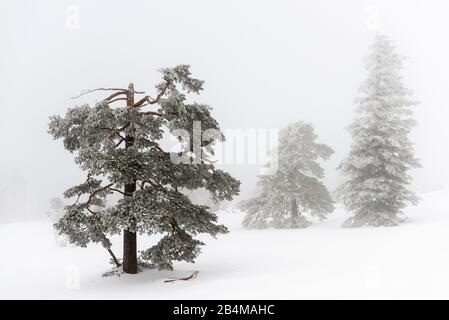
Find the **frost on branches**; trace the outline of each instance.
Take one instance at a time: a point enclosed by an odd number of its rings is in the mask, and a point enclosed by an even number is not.
[[[70,242],[82,247],[92,243],[101,243],[109,252],[117,266],[120,262],[111,251],[110,236],[124,232],[123,271],[129,273],[137,273],[137,255],[136,234],[149,235],[161,234],[159,242],[153,246],[140,252],[140,259],[144,264],[157,269],[172,269],[174,261],[194,262],[203,243],[194,237],[201,232],[214,236],[227,232],[226,226],[217,224],[217,216],[205,206],[193,204],[180,190],[207,189],[215,201],[230,200],[239,192],[240,182],[221,170],[217,170],[208,159],[213,152],[209,147],[216,140],[201,141],[199,150],[179,137],[183,147],[183,163],[175,164],[171,159],[171,153],[164,150],[160,142],[165,133],[173,134],[181,128],[192,135],[193,122],[201,122],[201,130],[219,129],[219,125],[210,113],[211,108],[206,105],[187,102],[187,94],[200,93],[204,82],[190,77],[189,65],[181,65],[173,68],[161,69],[162,81],[156,85],[156,92],[153,98],[149,96],[137,96],[132,84],[126,89],[105,88],[86,91],[111,91],[110,95],[96,105],[83,105],[70,108],[64,117],[54,116],[50,117],[49,132],[55,139],[62,139],[66,149],[75,154],[75,161],[87,174],[86,181],[67,190],[64,195],[75,200],[73,204],[66,207],[64,216],[55,224],[55,228],[69,237]],[[105,201],[108,197],[116,201],[106,206]]]
[[[300,122],[290,125],[279,133],[278,160],[278,170],[274,175],[261,176],[258,182],[259,193],[255,198],[242,202],[242,207],[247,213],[242,225],[247,228],[265,228],[269,227],[282,228],[303,228],[309,226],[310,222],[306,219],[306,214],[317,217],[322,220],[334,210],[333,202],[328,191],[321,181],[323,177],[323,170],[317,160],[326,160],[333,154],[333,150],[326,145],[315,143],[317,137],[311,125]]]
[[[415,123],[411,118],[412,112],[411,107],[417,103],[409,99],[411,91],[404,88],[400,74],[402,67],[402,57],[395,52],[395,48],[387,37],[378,34],[366,60],[366,68],[369,76],[359,90],[361,96],[355,101],[358,105],[358,114],[349,128],[353,139],[349,155],[342,163],[339,168],[347,179],[340,187],[338,191],[339,197],[346,209],[352,213],[352,217],[343,224],[348,227],[373,226],[394,226],[403,221],[402,210],[408,203],[415,204],[418,198],[407,188],[411,182],[411,177],[408,173],[410,169],[418,167],[419,163],[414,157],[413,148],[408,136]]]

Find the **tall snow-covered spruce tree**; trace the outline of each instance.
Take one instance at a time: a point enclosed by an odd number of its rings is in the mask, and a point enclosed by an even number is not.
[[[409,204],[415,204],[417,199],[413,192],[408,189],[412,179],[408,173],[410,169],[420,166],[415,158],[412,145],[408,136],[415,122],[411,117],[412,111],[410,107],[417,103],[410,99],[411,91],[405,88],[400,73],[402,66],[402,57],[395,52],[395,48],[387,36],[377,35],[366,59],[366,68],[368,72],[368,77],[359,90],[361,96],[356,99],[358,114],[349,129],[353,139],[349,156],[338,166],[347,180],[338,189],[338,196],[346,208],[353,215],[343,225],[347,227],[374,226],[394,226],[402,222],[402,209]]]
[[[304,214],[309,214],[323,220],[334,208],[333,201],[328,191],[321,181],[323,177],[323,170],[318,161],[328,159],[334,152],[328,145],[315,143],[317,137],[311,125],[301,122],[297,122],[280,131],[278,149],[278,169],[274,174],[261,176],[258,182],[259,192],[256,197],[242,202],[241,207],[247,213],[242,225],[247,228],[265,228],[269,227],[280,228],[303,228],[311,225]]]
[[[159,269],[173,269],[173,261],[193,262],[199,253],[202,242],[194,238],[198,233],[206,233],[214,236],[227,232],[226,226],[217,224],[217,216],[205,206],[193,204],[180,190],[203,188],[209,191],[214,200],[231,200],[239,191],[240,182],[221,170],[216,169],[208,159],[213,152],[210,147],[217,138],[199,142],[199,147],[191,143],[194,122],[200,123],[202,132],[209,129],[219,130],[219,125],[210,113],[210,106],[188,101],[187,95],[201,92],[204,82],[191,77],[188,65],[180,65],[173,68],[161,69],[162,79],[156,86],[156,92],[153,98],[135,90],[131,83],[127,89],[104,88],[85,91],[83,95],[95,91],[111,91],[109,96],[92,106],[83,105],[70,108],[64,117],[51,116],[49,126],[49,133],[56,139],[62,138],[66,149],[75,154],[75,161],[88,175],[84,182],[65,191],[65,197],[76,199],[75,203],[66,207],[65,214],[54,226],[59,232],[67,235],[72,243],[84,247],[91,243],[100,243],[109,251],[115,264],[120,267],[120,260],[112,253],[110,236],[123,233],[123,272],[132,274],[138,272],[138,258],[145,265]],[[190,139],[178,137],[182,146],[182,163],[171,160],[181,157],[181,154],[164,151],[161,141],[165,134],[175,134],[178,129],[190,134]],[[139,258],[137,250],[137,234],[162,235],[154,246],[140,252]],[[106,206],[105,199],[114,194],[119,195],[113,203]]]

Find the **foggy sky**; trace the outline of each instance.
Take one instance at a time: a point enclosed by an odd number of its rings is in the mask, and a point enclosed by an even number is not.
[[[348,151],[350,138],[346,128],[354,115],[354,99],[365,75],[363,61],[376,30],[375,14],[379,12],[379,31],[391,37],[397,45],[399,52],[409,57],[405,62],[404,79],[407,87],[414,90],[414,98],[422,103],[414,109],[419,124],[411,136],[424,168],[415,171],[414,188],[420,192],[447,186],[449,182],[447,142],[449,137],[447,100],[449,65],[449,22],[447,18],[449,2],[442,1],[331,1],[198,1],[86,1],[17,0],[0,2],[0,107],[1,156],[0,161],[0,221],[39,217],[44,213],[51,197],[58,196],[70,186],[81,182],[83,175],[73,162],[73,156],[63,149],[61,141],[54,141],[47,133],[48,115],[63,114],[67,108],[76,103],[93,102],[102,96],[86,96],[76,101],[69,99],[84,89],[100,87],[125,87],[132,80],[137,90],[151,90],[158,79],[157,69],[182,63],[190,64],[193,75],[206,81],[204,92],[195,100],[210,104],[214,109],[213,114],[224,129],[279,129],[291,122],[302,120],[313,124],[321,142],[330,145],[336,152],[325,165],[327,185],[332,191],[340,180],[335,168]],[[253,190],[258,170],[254,164],[224,167],[242,181],[242,196]]]

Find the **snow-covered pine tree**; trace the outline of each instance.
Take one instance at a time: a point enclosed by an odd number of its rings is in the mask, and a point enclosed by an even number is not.
[[[111,95],[93,106],[83,105],[70,108],[65,117],[55,116],[50,117],[49,132],[56,139],[62,138],[66,149],[76,153],[75,161],[87,174],[87,179],[82,183],[67,190],[64,195],[68,198],[76,198],[75,203],[66,207],[66,213],[55,225],[56,229],[67,235],[72,243],[84,247],[91,242],[100,243],[108,250],[117,266],[119,261],[112,252],[110,236],[123,232],[123,272],[128,273],[138,272],[136,234],[163,234],[157,244],[141,252],[140,259],[148,266],[160,269],[173,269],[173,261],[193,262],[199,253],[202,242],[193,237],[199,233],[206,233],[214,236],[227,232],[226,226],[217,224],[217,216],[208,210],[206,206],[192,204],[192,202],[178,190],[203,188],[209,191],[215,200],[231,200],[239,191],[240,182],[221,170],[217,170],[208,158],[213,151],[208,147],[216,140],[200,141],[200,147],[183,142],[183,162],[178,164],[172,161],[173,153],[164,151],[161,143],[164,133],[175,134],[176,130],[183,129],[192,134],[194,122],[200,122],[202,132],[209,129],[219,130],[219,123],[210,115],[210,106],[187,102],[187,94],[198,93],[203,87],[203,81],[190,77],[189,65],[180,65],[173,68],[161,69],[162,81],[156,85],[156,94],[154,98],[147,96],[136,98],[138,94],[131,83],[127,89],[105,88],[90,90],[83,93],[111,90]],[[105,207],[105,199],[113,193],[124,196],[111,207]],[[151,106],[153,110],[143,110]]]
[[[415,123],[411,118],[412,112],[410,107],[417,103],[409,99],[412,92],[404,87],[400,73],[403,58],[395,52],[395,48],[389,39],[382,35],[377,35],[366,59],[366,68],[368,72],[368,77],[359,90],[361,96],[356,99],[358,114],[349,129],[353,139],[349,155],[341,164],[339,168],[347,179],[338,189],[338,196],[346,208],[353,215],[343,225],[347,227],[374,226],[395,226],[401,222],[402,209],[409,203],[415,204],[417,199],[408,187],[411,182],[411,178],[408,172],[411,168],[419,167],[419,163],[414,157],[413,148],[408,136]]]
[[[329,146],[315,142],[317,137],[311,125],[301,122],[297,122],[283,129],[279,134],[278,155],[278,169],[274,175],[261,176],[258,182],[259,192],[256,197],[242,202],[241,208],[247,212],[242,225],[247,228],[265,228],[269,227],[282,228],[303,228],[311,225],[305,215],[307,213],[322,220],[334,210],[333,201],[328,191],[321,181],[323,177],[323,170],[318,161],[328,159],[334,152]]]

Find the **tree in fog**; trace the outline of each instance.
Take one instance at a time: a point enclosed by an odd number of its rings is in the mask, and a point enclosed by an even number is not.
[[[234,195],[238,194],[240,182],[214,166],[209,160],[213,153],[211,146],[220,136],[211,137],[206,141],[192,141],[194,123],[200,123],[200,131],[211,130],[221,135],[218,123],[211,115],[209,106],[187,101],[187,94],[200,93],[204,82],[191,77],[188,65],[181,65],[176,67],[161,69],[162,79],[156,86],[155,96],[151,97],[135,90],[131,83],[128,88],[104,88],[87,91],[111,91],[110,95],[94,105],[80,105],[69,109],[64,117],[52,115],[49,126],[49,133],[56,139],[62,138],[66,149],[75,154],[75,161],[87,174],[85,181],[65,191],[65,197],[77,199],[73,204],[65,207],[65,214],[55,225],[56,229],[69,237],[70,242],[82,247],[92,242],[101,244],[107,249],[116,265],[120,266],[120,261],[111,250],[110,236],[123,232],[123,272],[128,273],[138,272],[137,235],[161,235],[155,245],[140,252],[140,261],[147,266],[160,269],[173,269],[173,261],[193,262],[199,253],[202,242],[195,238],[198,233],[205,233],[214,236],[227,232],[226,227],[217,223],[217,216],[204,205],[193,204],[181,191],[202,188],[210,192],[214,200],[231,200]],[[182,149],[180,153],[166,152],[161,144],[164,133],[178,136]],[[105,199],[115,193],[122,198],[112,205],[105,206]],[[187,132],[187,137],[179,135],[178,131]]]
[[[54,197],[50,199],[49,208],[47,212],[47,217],[50,222],[55,223],[57,222],[64,216],[65,212],[65,205],[62,199],[58,197]],[[54,234],[56,243],[61,247],[65,247],[67,244],[68,239],[66,235],[64,234],[59,234],[58,230],[54,229]]]
[[[353,140],[349,154],[339,167],[346,179],[338,191],[339,197],[346,208],[353,215],[344,223],[346,227],[375,226],[394,226],[403,221],[402,210],[409,204],[416,204],[417,198],[409,188],[412,179],[409,173],[410,169],[418,167],[419,163],[414,156],[413,148],[408,136],[415,122],[411,117],[412,113],[411,107],[417,103],[410,99],[411,91],[405,88],[400,74],[403,57],[396,53],[394,46],[388,38],[382,35],[377,35],[366,59],[366,66],[368,77],[359,90],[360,95],[356,102],[358,104],[357,115],[349,129]]]
[[[241,208],[247,212],[242,225],[247,228],[265,228],[269,227],[282,228],[303,228],[309,226],[311,222],[306,218],[306,214],[317,217],[321,220],[334,210],[333,202],[328,191],[321,181],[323,177],[323,170],[318,160],[327,160],[334,152],[328,145],[316,143],[317,136],[314,132],[312,125],[301,122],[297,122],[280,131],[278,150],[278,170],[272,175],[261,176],[258,182],[259,191],[256,197],[242,202]]]

